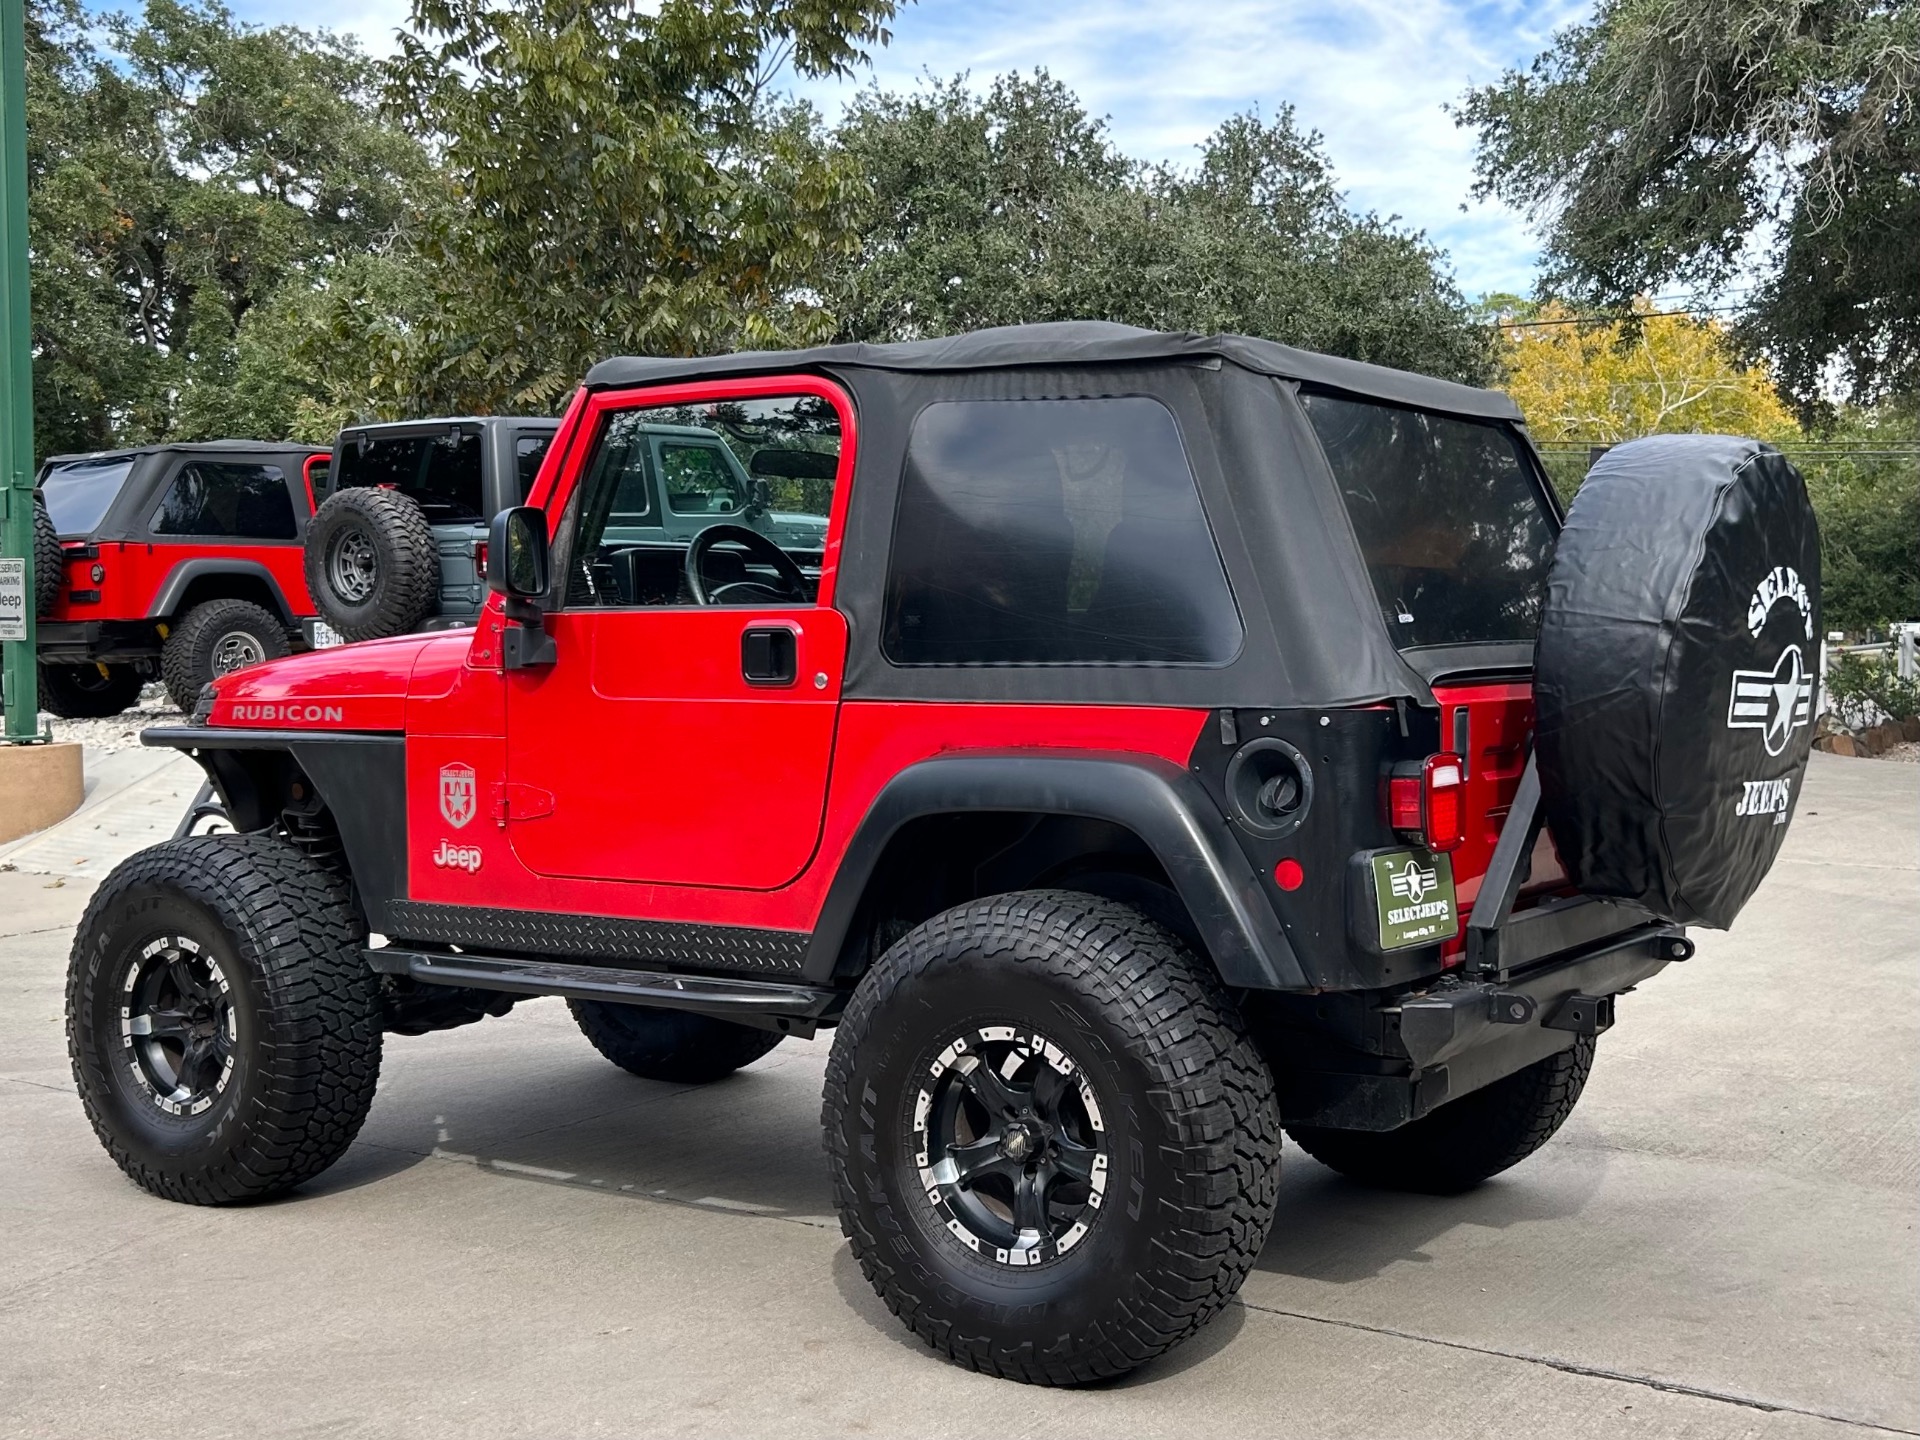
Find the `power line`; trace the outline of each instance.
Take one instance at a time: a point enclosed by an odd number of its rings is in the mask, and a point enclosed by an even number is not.
[[[1509,329],[1530,328],[1575,324],[1590,324],[1614,321],[1680,317],[1733,312],[1743,307],[1732,305],[1691,307],[1665,311],[1641,312],[1598,312],[1586,315],[1516,322],[1495,322],[1495,328]]]

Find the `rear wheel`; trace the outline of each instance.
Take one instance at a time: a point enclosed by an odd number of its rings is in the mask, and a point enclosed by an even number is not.
[[[578,1026],[593,1045],[606,1059],[642,1078],[685,1084],[702,1084],[721,1079],[769,1053],[784,1037],[776,1033],[697,1014],[640,1006],[577,999],[567,1002]]]
[[[101,885],[78,928],[69,972],[66,1012],[70,1058],[83,1106],[103,1146],[131,1179],[158,1196],[187,1203],[214,1204],[262,1198],[319,1175],[349,1147],[372,1104],[381,1055],[381,1002],[376,978],[363,960],[346,881],[287,842],[259,834],[180,839],[142,851],[116,868]]]
[[[162,674],[166,689],[176,708],[191,714],[202,686],[217,677],[290,653],[285,630],[276,617],[257,604],[237,599],[207,601],[191,610],[169,635],[162,650]]]
[[[841,1222],[864,1273],[888,1307],[932,1348],[975,1370],[1033,1383],[1076,1384],[1127,1373],[1187,1338],[1235,1294],[1265,1240],[1275,1205],[1280,1133],[1271,1077],[1214,974],[1170,933],[1128,906],[1079,893],[1036,891],[976,902],[935,917],[897,941],[861,982],[837,1031],[827,1074],[823,1120]]]
[[[1364,1132],[1289,1126],[1287,1132],[1309,1155],[1352,1179],[1377,1187],[1435,1194],[1457,1194],[1524,1160],[1547,1142],[1570,1114],[1584,1088],[1596,1051],[1593,1037],[1579,1037],[1574,1046],[1438,1108],[1425,1117],[1388,1132]]]
[[[139,699],[144,681],[132,665],[74,664],[42,663],[39,668],[39,707],[59,717],[69,719],[105,718],[120,714]]]

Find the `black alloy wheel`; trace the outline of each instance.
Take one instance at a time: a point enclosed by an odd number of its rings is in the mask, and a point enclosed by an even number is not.
[[[121,983],[108,986],[120,993],[120,1028],[128,1078],[150,1103],[169,1116],[197,1116],[209,1109],[228,1087],[233,1072],[237,1022],[230,980],[219,960],[190,935],[165,934],[123,958]]]
[[[345,877],[286,841],[260,833],[177,838],[123,861],[99,886],[76,932],[67,988],[67,1032],[75,1082],[88,1119],[109,1155],[136,1184],[164,1198],[196,1205],[261,1199],[319,1175],[351,1145],[373,1099],[381,1053],[382,992],[360,951],[365,937]]]
[[[898,939],[861,979],[836,1030],[824,1086],[823,1119],[838,1211],[856,1260],[886,1306],[930,1346],[969,1368],[1033,1384],[1081,1384],[1127,1373],[1182,1342],[1232,1298],[1265,1241],[1276,1201],[1281,1128],[1270,1073],[1211,966],[1142,912],[1105,898],[1065,891],[1030,891],[973,901],[933,917]]]
[[[977,1254],[1009,1267],[1043,1264],[1071,1251],[1089,1232],[1105,1199],[1108,1165],[1104,1119],[1090,1079],[1065,1049],[1039,1031],[1006,1024],[967,1027],[926,1061],[913,1109],[913,1140],[920,1177],[928,1199],[947,1229]]]

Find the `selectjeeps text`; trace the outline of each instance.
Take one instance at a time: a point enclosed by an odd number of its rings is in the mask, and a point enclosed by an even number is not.
[[[1779,850],[1810,749],[1819,542],[1799,475],[1768,446],[1725,437],[1658,437],[1609,451],[1563,521],[1511,401],[1500,395],[1255,341],[1073,323],[890,346],[603,363],[571,402],[527,499],[491,520],[487,603],[474,630],[371,641],[270,662],[211,682],[188,725],[145,734],[200,761],[241,834],[175,840],[125,861],[99,889],[77,934],[67,1001],[72,1063],[89,1116],[113,1159],[152,1193],[193,1204],[250,1200],[313,1178],[349,1146],[374,1094],[385,1031],[413,1034],[501,1014],[524,995],[564,995],[590,1043],[634,1074],[682,1084],[718,1080],[792,1036],[835,1025],[823,1114],[841,1221],[870,1283],[928,1345],[980,1371],[1063,1384],[1124,1373],[1188,1337],[1235,1293],[1269,1231],[1282,1133],[1360,1181],[1440,1193],[1469,1187],[1538,1149],[1575,1105],[1620,996],[1692,952],[1683,924],[1729,925]]]

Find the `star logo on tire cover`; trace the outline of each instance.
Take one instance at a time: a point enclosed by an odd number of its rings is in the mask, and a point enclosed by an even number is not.
[[[1811,722],[1814,678],[1806,672],[1801,649],[1797,644],[1786,647],[1772,670],[1735,670],[1727,723],[1729,729],[1757,729],[1763,732],[1763,742],[1769,755],[1777,756],[1785,750],[1793,731]]]

